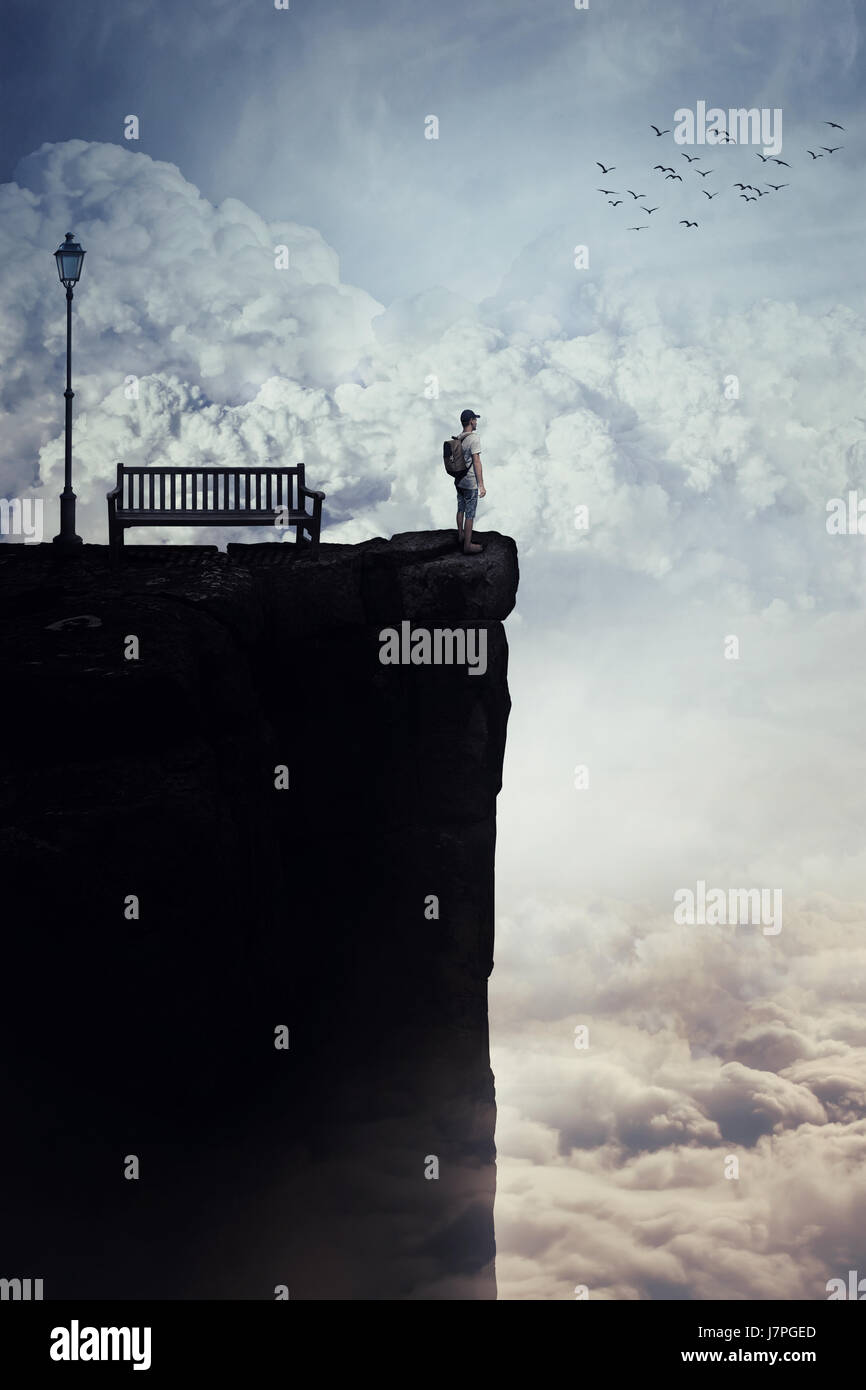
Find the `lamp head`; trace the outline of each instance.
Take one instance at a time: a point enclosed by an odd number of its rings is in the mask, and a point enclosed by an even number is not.
[[[65,235],[65,240],[54,254],[61,283],[68,289],[79,281],[86,252],[73,238],[73,234],[70,232]]]

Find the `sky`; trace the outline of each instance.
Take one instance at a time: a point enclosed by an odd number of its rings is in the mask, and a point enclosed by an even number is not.
[[[826,1280],[866,1266],[863,772],[857,717],[864,673],[864,535],[827,532],[828,502],[866,488],[864,285],[863,7],[840,0],[554,4],[307,3],[81,3],[67,32],[49,10],[11,1],[0,63],[3,141],[0,185],[0,495],[45,497],[49,529],[62,479],[63,296],[48,258],[68,229],[88,248],[74,313],[75,460],[79,532],[101,542],[115,460],[242,464],[305,459],[308,483],[326,490],[326,541],[452,525],[453,499],[439,457],[464,405],[479,411],[486,487],[477,525],[515,536],[522,566],[518,606],[507,622],[513,706],[499,814],[496,966],[491,982],[491,1037],[499,1107],[498,1274],[501,1299],[639,1298],[826,1298]],[[655,133],[698,105],[782,112],[782,166],[763,162],[764,145],[692,146]],[[782,930],[674,921],[674,893],[697,885],[781,890]],[[226,543],[224,533],[172,531],[166,538]]]

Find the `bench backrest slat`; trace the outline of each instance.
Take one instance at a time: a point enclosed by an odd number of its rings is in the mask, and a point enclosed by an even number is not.
[[[132,468],[120,467],[120,507],[129,511],[159,511],[168,513],[178,510],[210,513],[256,511],[269,513],[285,507],[292,510],[301,508],[300,484],[303,476],[302,467],[261,467],[245,469],[204,466],[171,468],[167,466]]]

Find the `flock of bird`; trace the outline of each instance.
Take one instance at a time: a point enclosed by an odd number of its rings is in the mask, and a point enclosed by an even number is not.
[[[621,191],[600,187],[597,191],[607,196],[609,204],[614,208],[620,206],[628,194],[634,202],[627,204],[634,212],[650,216],[660,210],[662,205],[650,207],[644,202],[648,194],[627,189]],[[763,188],[742,181],[732,184],[733,189],[739,190],[738,196],[748,202],[758,202],[763,196],[772,196],[789,187],[789,183],[772,183],[762,177]],[[684,173],[694,173],[704,179],[715,173],[715,169],[691,168],[702,161],[702,157],[681,153],[681,158],[688,162]],[[675,167],[657,163],[651,173],[660,173],[665,181],[677,181],[684,184],[683,176]],[[841,145],[830,147],[819,145],[817,150],[807,149],[813,163],[818,159],[831,156],[845,147]],[[753,151],[764,166],[768,161],[787,169],[793,168],[787,160]],[[718,197],[722,190],[699,187],[699,191],[710,201]],[[700,222],[684,217],[679,220],[678,225],[688,228],[699,228]],[[603,177],[615,171],[616,166],[607,166],[600,161],[595,161]],[[718,143],[737,144],[736,140],[727,132],[722,132]],[[670,128],[664,129],[651,125],[657,139],[671,132]],[[824,120],[824,124],[835,130],[845,131],[845,127],[834,121]],[[637,232],[647,228],[652,224],[649,221],[626,228]]]

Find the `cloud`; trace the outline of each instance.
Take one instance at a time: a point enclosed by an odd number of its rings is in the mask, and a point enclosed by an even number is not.
[[[863,679],[863,615],[856,611],[793,610],[778,604],[750,617],[688,593],[673,601],[664,588],[599,579],[584,562],[572,587],[563,566],[527,566],[535,597],[523,603],[524,624],[511,638],[509,682],[513,702],[498,825],[496,966],[491,980],[491,1035],[498,1107],[497,1275],[501,1298],[573,1299],[574,1284],[587,1283],[592,1298],[823,1299],[827,1279],[865,1270],[863,1148],[866,1142],[863,860],[859,834],[863,768],[850,743],[850,715]],[[783,929],[776,938],[747,927],[678,926],[673,919],[673,892],[699,878],[718,885],[778,885],[783,891]],[[723,633],[741,632],[741,661],[726,663],[721,655]],[[588,768],[588,788],[574,788],[574,764]],[[588,1048],[574,1048],[577,1026],[588,1027]],[[725,1176],[730,1155],[738,1160],[739,1177]]]
[[[317,392],[345,378],[371,334],[371,321],[382,310],[369,295],[340,283],[337,256],[312,229],[289,223],[268,224],[234,198],[211,206],[175,167],[111,146],[76,141],[46,146],[19,164],[15,182],[0,189],[4,236],[2,360],[4,371],[2,486],[30,481],[40,445],[47,445],[41,464],[48,480],[57,469],[65,330],[62,290],[51,278],[50,256],[67,226],[74,226],[88,254],[73,313],[77,476],[85,524],[104,530],[104,494],[116,457],[153,461],[179,432],[186,413],[211,411],[192,425],[192,435],[222,463],[239,447],[230,442],[248,427],[262,444],[270,420],[282,425],[281,406],[273,404],[273,381],[317,386],[293,414],[302,422],[316,409]],[[288,247],[289,268],[275,269],[276,247]],[[125,397],[129,377],[143,383],[137,400]],[[259,394],[258,410],[238,413],[237,408]],[[288,439],[273,444],[281,458]]]
[[[591,1298],[824,1299],[826,1280],[864,1266],[863,1221],[866,1214],[864,1070],[866,1050],[834,1038],[838,1004],[832,987],[808,986],[812,942],[834,938],[832,923],[798,923],[784,955],[764,940],[749,950],[728,931],[707,935],[611,902],[593,913],[561,905],[559,916],[530,903],[500,924],[491,1021],[499,1105],[497,1227],[500,1297],[571,1299],[575,1284],[588,1284]],[[839,964],[854,977],[863,974],[862,947],[848,934]],[[576,1023],[589,1026],[589,1047],[576,1050],[573,1035]]]
[[[862,317],[849,308],[814,319],[792,304],[771,303],[715,317],[699,306],[673,311],[655,291],[629,283],[590,286],[573,270],[564,290],[549,236],[521,256],[497,296],[468,311],[457,296],[431,291],[384,308],[363,291],[341,283],[335,252],[310,227],[266,221],[233,198],[213,208],[175,167],[116,147],[75,141],[45,146],[24,160],[0,197],[6,231],[2,277],[4,371],[2,485],[7,494],[30,485],[38,462],[47,496],[58,490],[62,467],[60,380],[64,332],[62,302],[47,259],[68,223],[89,251],[75,306],[76,480],[83,529],[95,539],[105,539],[104,499],[118,457],[130,463],[182,458],[219,465],[304,458],[311,478],[329,494],[326,512],[334,540],[450,523],[453,500],[440,463],[441,441],[469,397],[481,412],[489,468],[485,523],[519,536],[524,554],[547,548],[684,589],[719,589],[806,604],[860,591],[864,567],[856,538],[826,534],[826,501],[857,485],[866,442],[849,406],[866,367]],[[290,269],[275,270],[274,247],[289,247]],[[575,528],[577,506],[588,507],[589,530]],[[725,396],[732,375],[739,384],[739,399]],[[138,381],[138,399],[129,399],[129,377]]]

